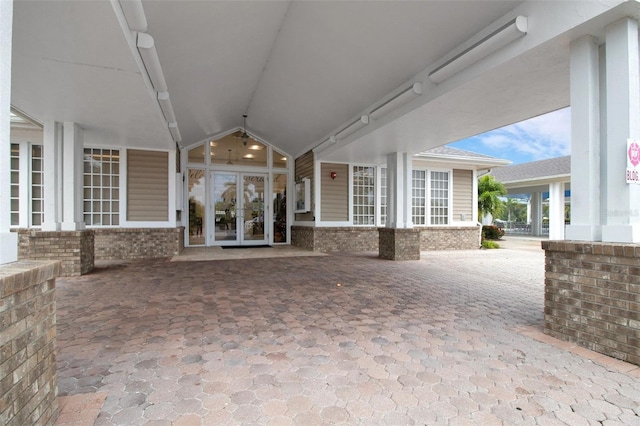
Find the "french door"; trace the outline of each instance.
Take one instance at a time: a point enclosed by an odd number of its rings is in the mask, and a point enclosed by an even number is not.
[[[269,222],[266,215],[265,195],[267,187],[267,174],[259,173],[253,173],[213,171],[211,176],[212,188],[212,206],[214,221],[212,240],[215,245],[264,245],[268,243]]]

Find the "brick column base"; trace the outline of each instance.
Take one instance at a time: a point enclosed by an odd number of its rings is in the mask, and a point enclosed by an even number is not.
[[[542,241],[542,247],[545,251],[545,333],[559,339],[575,343],[586,348],[640,366],[640,245],[575,241]]]
[[[378,228],[379,238],[379,257],[383,259],[392,260],[420,260],[420,230],[416,228],[412,228],[406,229],[402,228]]]
[[[76,276],[86,274],[94,269],[94,230],[70,231],[40,231],[26,229],[18,231],[19,238],[18,259],[45,260],[61,260],[61,276]]]
[[[60,262],[23,261],[0,265],[0,318],[2,325],[0,340],[0,352],[2,360],[0,371],[0,425],[54,425],[59,413],[57,398],[58,386],[56,363],[56,331],[55,278],[60,270]]]

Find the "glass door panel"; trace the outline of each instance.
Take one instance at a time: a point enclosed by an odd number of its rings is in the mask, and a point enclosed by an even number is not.
[[[237,186],[238,178],[238,173],[213,172],[213,206],[215,219],[214,230],[214,241],[217,243],[228,243],[237,244],[238,240],[237,223],[238,199],[238,190]]]
[[[206,232],[205,226],[206,222],[205,198],[205,171],[200,169],[189,169],[188,178],[189,206],[188,245],[192,246],[197,245],[204,245]]]
[[[273,243],[285,243],[287,240],[287,205],[286,194],[287,174],[274,174],[273,177],[273,230]]]
[[[243,215],[242,244],[250,245],[255,244],[265,244],[267,233],[265,229],[265,190],[266,174],[254,174],[244,173],[242,176],[243,186],[242,209]]]

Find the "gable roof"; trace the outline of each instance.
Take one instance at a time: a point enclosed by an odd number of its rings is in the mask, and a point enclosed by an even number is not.
[[[446,146],[445,145],[426,150],[414,155],[413,159],[420,159],[432,161],[454,162],[470,164],[475,166],[477,170],[488,169],[494,167],[501,167],[510,164],[509,160],[503,159],[482,154]]]
[[[492,170],[491,173],[497,180],[505,184],[510,183],[526,181],[534,181],[559,177],[570,177],[571,169],[571,156],[560,157],[519,164]]]

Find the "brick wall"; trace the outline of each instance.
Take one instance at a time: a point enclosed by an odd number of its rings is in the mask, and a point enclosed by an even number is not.
[[[378,251],[378,232],[376,227],[309,227],[293,226],[291,230],[292,234],[292,245],[317,251],[324,252],[353,252]]]
[[[18,231],[18,258],[36,260],[61,260],[61,276],[75,276],[89,273],[94,267],[94,235],[93,230],[73,231],[43,231],[24,229]]]
[[[55,278],[60,271],[60,262],[49,262],[24,260],[0,266],[0,357],[0,424],[9,426],[38,425],[53,425],[59,414],[57,400],[57,378],[55,344],[56,334],[55,311]]]
[[[558,241],[542,241],[542,247],[545,251],[545,333],[557,338],[574,343],[600,353],[635,364],[640,366],[640,245],[593,242]]]
[[[399,228],[379,228],[379,257],[383,259],[400,261],[403,260],[420,260],[420,229],[416,228],[405,229]]]
[[[314,227],[296,226],[291,226],[291,245],[294,246],[309,250],[314,250]]]
[[[108,228],[94,229],[95,235],[95,260],[115,260],[171,257],[179,254],[184,247],[184,226],[175,228]]]
[[[466,250],[479,248],[480,244],[480,236],[481,228],[478,226],[448,226],[444,227],[419,227],[420,231],[420,249],[423,251],[448,250]]]
[[[325,252],[338,251],[350,252],[379,251],[379,237],[378,228],[374,227],[313,227],[293,226],[291,230],[292,234],[292,245],[312,250]],[[479,248],[480,226],[450,226],[448,227],[418,227],[414,228],[419,234],[419,251],[440,250],[460,250],[475,249]]]

